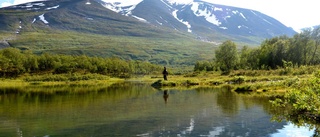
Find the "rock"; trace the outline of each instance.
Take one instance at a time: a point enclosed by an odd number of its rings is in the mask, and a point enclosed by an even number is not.
[[[11,46],[10,45],[6,40],[2,40],[1,42],[0,40],[0,49],[6,48]]]

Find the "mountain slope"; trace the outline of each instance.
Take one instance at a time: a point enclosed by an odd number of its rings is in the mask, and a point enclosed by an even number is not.
[[[89,5],[88,0],[62,0],[58,1],[53,1],[37,2],[0,9],[0,22],[2,23],[0,31],[0,40],[4,39],[13,47],[17,47],[23,49],[31,49],[37,53],[49,52],[51,53],[81,55],[84,54],[92,56],[107,57],[117,57],[130,60],[142,60],[165,65],[192,65],[196,60],[210,59],[215,47],[209,43],[197,41],[192,35],[183,33],[175,30],[171,30],[165,27],[161,27],[140,21],[135,18],[120,15],[104,7],[99,3],[91,0]],[[4,46],[8,46],[8,44],[3,44]]]
[[[128,3],[115,2],[117,0],[112,0],[113,2],[105,2],[110,0],[59,0],[55,1],[49,1],[29,3],[12,7],[4,8],[2,10],[28,11],[28,14],[35,13],[29,19],[33,18],[32,24],[40,21],[44,24],[54,29],[71,30],[101,34],[116,35],[143,36],[157,36],[162,33],[168,33],[165,31],[175,30],[181,33],[188,33],[203,40],[208,41],[220,42],[229,39],[240,42],[253,43],[257,44],[263,39],[281,35],[286,35],[293,36],[296,32],[291,28],[289,28],[273,18],[259,12],[251,10],[227,6],[213,4],[201,1],[195,1],[188,3],[177,3],[173,0],[141,0],[136,3]],[[4,19],[0,23],[4,29],[8,29],[9,23],[2,13],[0,19]],[[44,12],[37,17],[34,17],[36,13]],[[259,42],[252,38],[261,39]]]
[[[188,32],[205,40],[210,41],[219,41],[227,39],[231,39],[239,42],[258,43],[263,39],[281,35],[286,35],[293,36],[296,32],[291,28],[289,28],[273,18],[254,10],[245,9],[227,6],[219,5],[201,1],[192,1],[194,2],[187,1],[184,3],[179,3],[174,0],[144,0],[131,6],[123,3],[117,2],[117,4],[111,2],[101,2],[108,8],[120,14],[127,16],[138,17],[143,20],[157,26],[163,26],[185,32]],[[260,39],[260,41],[253,40],[252,37]],[[122,5],[127,5],[124,7],[120,6]],[[102,0],[105,1],[111,1],[109,0]]]
[[[165,65],[191,65],[198,60],[208,60],[214,57],[213,53],[217,45],[212,43],[219,43],[228,39],[244,43],[257,45],[262,40],[266,38],[281,35],[291,35],[295,32],[274,19],[263,14],[255,11],[219,5],[198,1],[187,3],[178,4],[173,1],[157,0],[143,0],[130,4],[117,2],[113,1],[112,3],[100,0],[51,0],[53,1],[33,2],[0,9],[0,47],[5,47],[9,46],[16,47],[23,49],[31,49],[38,53],[48,52],[52,53],[71,54],[110,57],[119,57],[124,59],[143,60]]]
[[[85,0],[60,0],[56,1],[49,1],[39,2],[17,6],[12,7],[4,8],[4,14],[17,17],[17,13],[19,12],[29,12],[23,14],[23,18],[19,17],[19,18],[23,23],[37,27],[56,29],[63,30],[71,30],[79,32],[86,32],[98,34],[117,35],[142,36],[158,36],[164,33],[167,33],[168,30],[163,29],[159,29],[153,26],[139,21],[133,18],[129,18],[124,16],[119,15],[105,8],[98,3],[94,1],[89,3]],[[2,14],[2,17],[0,14],[0,19],[7,21],[3,24],[11,25],[11,20],[7,18],[8,16]],[[11,12],[10,15],[10,9],[18,12]],[[9,28],[4,26],[1,30]],[[27,30],[32,28],[26,28]],[[30,8],[25,8],[33,6]]]

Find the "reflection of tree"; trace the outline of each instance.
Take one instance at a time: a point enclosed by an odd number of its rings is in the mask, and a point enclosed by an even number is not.
[[[6,124],[0,125],[0,129],[1,136],[15,136],[16,131],[11,129],[18,127],[23,131],[23,136],[39,136],[49,132],[59,136],[98,136],[90,131],[96,130],[96,126],[91,126],[91,121],[98,121],[99,125],[104,122],[110,125],[108,128],[103,128],[104,133],[100,136],[114,136],[116,135],[111,133],[122,133],[131,129],[134,129],[133,126],[125,126],[123,122],[119,127],[115,127],[113,121],[120,121],[124,119],[135,119],[134,123],[140,124],[140,120],[135,120],[139,117],[147,115],[150,113],[143,113],[143,110],[146,99],[150,102],[151,98],[144,98],[147,96],[152,96],[156,92],[152,92],[154,89],[147,84],[131,83],[124,83],[120,84],[95,86],[83,85],[84,86],[69,85],[53,86],[51,87],[35,86],[23,88],[0,88],[0,120],[10,123],[6,125],[17,125],[13,127],[9,127],[5,129],[1,127]],[[74,129],[76,133],[71,133],[67,135],[63,130],[69,130]],[[128,127],[128,130],[114,131],[122,127]],[[82,123],[89,123],[84,129]],[[33,122],[33,126],[29,126],[28,122]],[[41,130],[36,130],[35,127],[41,127]],[[141,133],[138,129],[137,131],[130,133]],[[107,134],[107,131],[110,131],[111,135]],[[130,132],[128,132],[125,136],[129,136]],[[22,121],[18,120],[20,119],[25,119]],[[152,123],[149,119],[148,123]],[[105,130],[107,129],[111,129],[112,126],[112,130]]]
[[[214,118],[210,118],[219,123],[223,123],[220,125],[215,125],[215,127],[222,127],[222,130],[219,131],[219,136],[231,136],[231,134],[235,136],[267,136],[277,132],[277,129],[282,129],[287,122],[270,122],[271,117],[268,113],[273,113],[272,105],[269,101],[270,98],[263,96],[254,96],[247,94],[239,94],[230,90],[226,88],[216,89],[207,89],[203,88],[201,89],[197,89],[197,93],[210,93],[215,92],[217,105],[220,107],[219,111],[223,113],[224,117]],[[216,130],[214,130],[215,134],[213,135],[217,135]],[[211,136],[210,131],[209,136]]]
[[[238,112],[239,108],[239,104],[238,102],[236,93],[229,91],[220,91],[222,92],[218,92],[217,97],[217,103],[222,110],[223,113],[227,114],[234,115]]]
[[[272,105],[270,102],[270,98],[263,96],[255,96],[247,95],[243,95],[242,98],[243,103],[246,109],[248,109],[254,106],[258,105],[262,106],[263,111],[269,114],[277,113],[278,110],[274,107]]]
[[[315,128],[314,132],[313,137],[319,137],[320,135],[320,127],[318,126],[316,127]]]
[[[319,118],[310,116],[310,114],[304,114],[298,111],[293,111],[295,110],[288,106],[286,107],[275,107],[276,111],[271,111],[274,112],[270,114],[272,114],[272,119],[279,122],[285,120],[285,121],[289,121],[295,125],[299,127],[302,126],[307,127],[310,129],[314,129],[314,132],[313,137],[319,137],[320,135],[320,120]]]

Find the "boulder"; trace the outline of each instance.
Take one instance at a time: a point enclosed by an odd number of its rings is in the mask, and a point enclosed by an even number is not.
[[[1,41],[0,42],[0,49],[10,47],[10,45],[8,41],[4,40],[3,40]]]

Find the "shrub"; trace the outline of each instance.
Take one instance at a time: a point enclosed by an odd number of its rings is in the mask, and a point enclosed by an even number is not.
[[[236,84],[242,84],[245,80],[246,79],[242,76],[235,76],[231,81]]]

